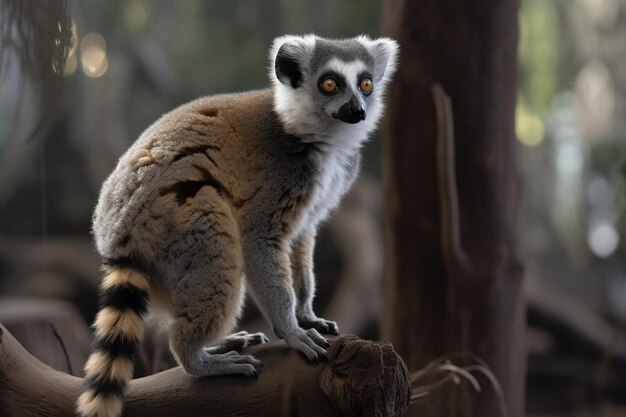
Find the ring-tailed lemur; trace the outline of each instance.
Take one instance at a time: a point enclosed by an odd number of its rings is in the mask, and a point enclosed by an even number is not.
[[[133,360],[144,331],[144,319],[149,299],[152,306],[169,313],[170,349],[179,363],[190,375],[201,376],[230,374],[255,375],[262,363],[252,357],[227,351],[267,341],[265,335],[240,333],[223,338],[234,328],[242,306],[245,284],[278,336],[313,361],[325,356],[328,343],[319,333],[338,334],[337,324],[317,317],[311,308],[314,295],[313,252],[316,229],[340,200],[358,175],[361,146],[381,118],[385,88],[396,68],[397,43],[389,38],[371,39],[365,36],[335,41],[310,35],[277,37],[270,51],[272,89],[202,98],[169,112],[147,129],[123,156],[102,187],[92,226],[98,251],[104,257],[105,275],[101,289],[101,307],[94,324],[96,345],[85,367],[85,387],[76,404],[81,416],[116,417],[121,413],[123,391],[132,376]]]

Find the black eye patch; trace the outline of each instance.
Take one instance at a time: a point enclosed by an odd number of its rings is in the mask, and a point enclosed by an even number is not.
[[[325,72],[318,80],[318,90],[322,93],[329,96],[329,93],[324,90],[323,85],[324,80],[328,79],[332,79],[336,82],[338,87],[336,91],[344,90],[346,86],[346,81],[343,76],[335,72]],[[331,96],[334,92],[330,93]]]
[[[365,78],[374,79],[369,71],[364,71],[360,73],[359,74],[357,78],[357,82],[359,82],[363,79]]]

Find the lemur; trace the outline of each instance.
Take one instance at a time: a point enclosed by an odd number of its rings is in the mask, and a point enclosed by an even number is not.
[[[269,52],[271,89],[199,98],[164,115],[144,132],[126,152],[103,184],[93,218],[93,233],[98,252],[102,255],[105,274],[101,285],[100,308],[94,323],[95,340],[93,350],[85,366],[85,385],[76,405],[80,416],[112,417],[121,415],[123,392],[133,374],[133,359],[144,334],[144,320],[148,307],[167,313],[170,350],[187,374],[199,377],[230,374],[255,376],[262,365],[256,358],[235,352],[246,345],[267,342],[265,335],[242,332],[229,336],[241,312],[246,287],[277,335],[312,361],[323,358],[329,345],[321,334],[339,335],[337,323],[317,317],[312,308],[314,293],[313,251],[317,227],[339,203],[356,178],[360,163],[360,148],[381,118],[385,89],[396,68],[398,44],[389,38],[370,39],[367,35],[339,41],[310,35],[277,37]]]

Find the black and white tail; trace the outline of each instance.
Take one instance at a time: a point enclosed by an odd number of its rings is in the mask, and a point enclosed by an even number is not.
[[[85,366],[85,378],[83,390],[76,404],[78,414],[83,417],[117,417],[121,415],[123,403],[123,396],[125,389],[132,377],[135,357],[144,334],[144,317],[147,310],[149,298],[149,284],[144,275],[135,269],[127,266],[110,267],[101,285],[100,300],[100,308],[94,324],[95,339],[92,352]]]

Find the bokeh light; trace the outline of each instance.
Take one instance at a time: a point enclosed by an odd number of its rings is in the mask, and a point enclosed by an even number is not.
[[[535,114],[530,111],[531,110],[521,102],[516,106],[516,126],[515,124],[517,138],[521,144],[531,147],[539,145],[543,140],[545,132],[544,125],[541,119]]]
[[[108,63],[106,51],[106,42],[102,35],[98,33],[90,33],[84,36],[80,44],[81,58],[81,63],[83,71],[88,77],[97,78],[105,74],[108,68]]]
[[[65,66],[63,71],[63,75],[64,77],[68,77],[74,74],[76,70],[78,65],[76,53],[71,55],[69,55],[66,59]]]
[[[588,243],[591,250],[597,257],[604,258],[609,257],[617,248],[619,244],[619,234],[613,225],[607,222],[603,222],[591,227],[588,234]]]
[[[133,0],[128,3],[124,11],[124,22],[127,29],[134,32],[141,30],[146,26],[151,13],[151,7],[147,0]]]

